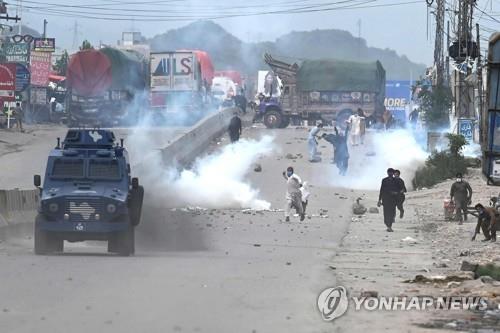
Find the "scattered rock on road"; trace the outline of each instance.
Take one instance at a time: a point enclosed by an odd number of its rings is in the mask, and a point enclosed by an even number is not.
[[[402,281],[405,283],[447,283],[452,281],[456,282],[460,282],[470,280],[474,280],[474,272],[458,272],[453,274],[447,275],[443,275],[433,276],[427,277],[423,275],[416,275],[414,279]]]
[[[365,214],[367,210],[365,206],[360,203],[361,199],[362,198],[359,198],[355,201],[357,202],[353,204],[352,208],[353,214],[357,215],[361,215]]]

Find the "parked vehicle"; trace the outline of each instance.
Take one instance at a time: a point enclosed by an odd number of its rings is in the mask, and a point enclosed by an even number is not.
[[[236,95],[237,89],[235,84],[230,78],[226,77],[221,77],[217,76],[213,79],[212,92],[213,98],[220,104]]]
[[[163,52],[151,53],[150,104],[151,108],[161,112],[172,113],[182,112],[186,111],[195,113],[201,111],[207,107],[211,102],[210,93],[213,77],[213,66],[207,53],[202,51],[177,51],[173,52]]]
[[[108,47],[97,50],[82,50],[71,56],[67,71],[67,108],[70,118],[70,125],[111,126],[130,122],[135,123],[139,116],[140,106],[145,105],[145,100],[141,100],[147,87],[148,71],[147,64],[142,55],[134,51],[120,50]],[[132,103],[136,103],[135,108]]]
[[[330,60],[306,60],[299,65],[286,63],[275,59],[267,53],[264,60],[271,68],[273,72],[281,80],[281,84],[278,88],[275,84],[271,85],[272,92],[268,95],[262,94],[256,112],[256,119],[262,119],[265,125],[269,128],[287,127],[292,119],[313,121],[321,119],[326,122],[336,121],[340,125],[344,124],[348,117],[359,108],[363,110],[366,117],[373,119],[380,119],[384,111],[385,87],[385,71],[380,62],[370,63],[360,63],[348,61]],[[275,95],[274,90],[281,92],[279,96]]]

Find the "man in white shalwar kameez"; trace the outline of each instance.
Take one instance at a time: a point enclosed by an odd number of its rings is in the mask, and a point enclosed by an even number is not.
[[[349,138],[350,138],[350,142],[352,146],[356,146],[360,144],[361,134],[361,123],[362,119],[357,113],[352,115],[351,115],[347,121],[350,127]]]

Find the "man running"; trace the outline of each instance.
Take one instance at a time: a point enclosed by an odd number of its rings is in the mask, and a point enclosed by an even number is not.
[[[305,218],[304,210],[302,202],[302,194],[301,189],[302,185],[302,181],[300,177],[294,173],[293,167],[288,167],[286,171],[282,173],[287,182],[286,202],[285,211],[285,219],[288,223],[290,220],[290,211],[295,208],[300,216],[300,220],[303,221]]]

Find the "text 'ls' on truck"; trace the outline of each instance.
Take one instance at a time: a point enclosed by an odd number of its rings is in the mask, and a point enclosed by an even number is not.
[[[274,59],[271,55],[265,54],[265,61],[282,82],[281,93],[280,97],[268,96],[263,96],[256,111],[256,119],[261,118],[267,128],[284,128],[295,120],[307,120],[311,121],[322,120],[326,122],[338,121],[336,123],[342,126],[347,118],[361,107],[365,116],[374,121],[381,118],[385,110],[384,106],[386,78],[385,71],[380,62],[368,63],[334,60],[307,60],[299,64],[290,64]]]
[[[214,67],[207,52],[196,50],[181,50],[170,52],[154,52],[150,54],[150,106],[155,117],[162,117],[167,120],[174,119],[182,114],[191,116],[192,117],[202,115],[210,105],[210,92],[214,75]]]
[[[144,191],[137,178],[132,179],[128,154],[122,143],[117,144],[113,132],[105,130],[70,129],[61,146],[58,138],[57,147],[50,152],[42,188],[40,175],[34,175],[34,185],[40,189],[40,205],[35,222],[34,239],[35,254],[46,254],[56,252],[63,252],[64,241],[77,242],[88,240],[108,241],[108,252],[117,253],[126,257],[135,253],[134,230],[140,221]]]

